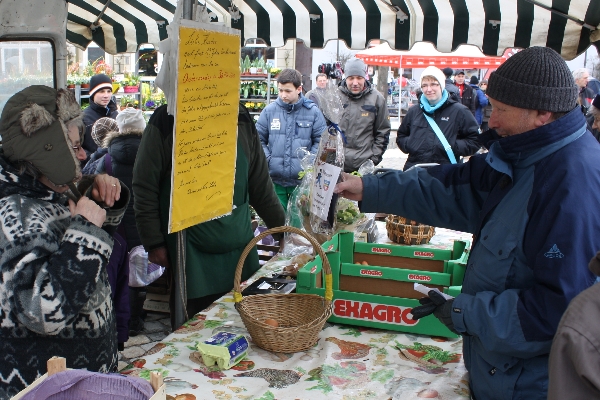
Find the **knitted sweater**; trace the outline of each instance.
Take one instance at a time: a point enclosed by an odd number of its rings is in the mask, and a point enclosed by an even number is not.
[[[117,346],[114,314],[106,266],[114,244],[109,234],[80,215],[71,217],[66,196],[53,191],[28,175],[21,175],[0,155],[0,281],[0,399],[8,399],[46,372],[46,361],[53,356],[65,356],[68,368],[83,368],[93,371],[110,372],[117,368]],[[117,210],[111,209],[109,213],[114,224],[125,209],[120,203]],[[126,191],[122,196],[126,205],[129,197]]]

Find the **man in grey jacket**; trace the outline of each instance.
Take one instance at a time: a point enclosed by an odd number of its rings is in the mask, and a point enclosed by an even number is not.
[[[352,58],[346,62],[345,71],[346,78],[338,84],[344,107],[344,112],[340,124],[340,128],[344,132],[346,140],[345,147],[345,157],[344,172],[356,171],[366,160],[372,160],[376,166],[380,162],[389,142],[390,124],[387,107],[384,97],[366,79],[366,66],[363,60],[356,58]]]
[[[600,327],[600,285],[596,284],[581,293],[571,301],[560,322],[553,340],[549,361],[549,377],[548,400],[573,399],[595,399],[600,398],[600,376],[597,369],[600,358],[600,343],[599,339]],[[600,277],[600,251],[590,260],[589,269],[595,275]]]
[[[301,73],[293,69],[284,69],[277,78],[279,95],[276,101],[268,105],[261,114],[256,124],[262,146],[268,161],[270,177],[273,181],[276,193],[284,208],[287,209],[287,202],[294,189],[300,182],[298,174],[301,170],[300,159],[296,153],[297,148],[304,147],[313,153],[317,152],[321,136],[327,127],[323,114],[316,105],[301,94],[302,88]]]

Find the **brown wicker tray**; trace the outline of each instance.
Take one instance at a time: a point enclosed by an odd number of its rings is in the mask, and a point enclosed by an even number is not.
[[[267,230],[252,239],[242,253],[238,262],[234,280],[234,298],[237,309],[254,343],[267,351],[290,353],[302,351],[314,346],[325,323],[332,313],[332,300],[333,294],[331,269],[325,253],[317,241],[306,233],[294,227],[285,226]],[[243,266],[247,256],[254,245],[267,235],[281,232],[291,232],[302,236],[309,241],[322,260],[323,270],[325,274],[325,298],[312,294],[273,294],[255,295],[242,297],[240,287],[240,283]],[[274,327],[265,323],[265,319],[275,319],[280,326]]]
[[[400,244],[413,245],[425,244],[429,242],[431,238],[435,235],[435,228],[431,226],[422,224],[404,217],[392,215],[388,215],[386,218],[386,227],[388,238],[393,241]]]

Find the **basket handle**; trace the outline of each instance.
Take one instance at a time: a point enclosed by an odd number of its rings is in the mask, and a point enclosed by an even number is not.
[[[311,236],[305,232],[297,228],[289,226],[283,226],[266,230],[255,237],[250,241],[243,251],[237,264],[234,279],[234,283],[233,296],[235,303],[239,303],[242,299],[240,284],[243,266],[246,258],[254,246],[263,238],[272,234],[289,232],[297,234],[303,237],[309,241],[315,250],[320,256],[322,260],[322,266],[325,273],[325,298],[327,301],[331,301],[333,297],[332,280],[332,274],[329,262],[325,252],[317,241]]]

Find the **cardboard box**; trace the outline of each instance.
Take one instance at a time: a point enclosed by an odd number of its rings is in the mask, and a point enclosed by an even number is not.
[[[354,242],[353,233],[341,232],[323,245],[332,269],[334,298],[333,302],[334,312],[329,321],[371,327],[438,336],[457,337],[433,316],[426,317],[418,321],[413,321],[410,314],[412,308],[419,305],[418,299],[424,296],[420,293],[413,290],[415,281],[452,295],[460,293],[470,246],[467,241],[455,241],[451,249],[435,249],[428,247]],[[307,264],[299,271],[297,279],[297,292],[324,295],[323,279],[321,259],[318,255],[315,260]]]

